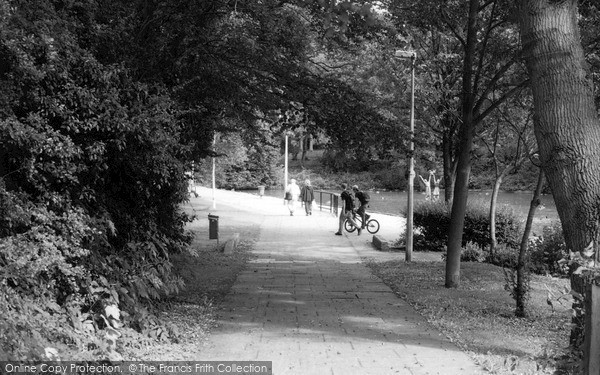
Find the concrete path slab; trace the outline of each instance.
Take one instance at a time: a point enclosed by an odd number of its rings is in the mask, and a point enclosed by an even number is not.
[[[253,258],[238,278],[231,291],[220,307],[219,326],[212,334],[200,360],[273,361],[273,374],[478,374],[485,373],[469,357],[432,326],[408,304],[398,297],[362,263],[361,257],[376,257],[384,254],[388,257],[404,257],[399,253],[382,253],[372,249],[368,235],[346,234],[336,237],[337,219],[328,213],[315,212],[307,217],[301,209],[292,217],[280,200],[241,193],[219,191],[216,213],[221,208],[224,220],[243,221],[244,217],[261,218],[259,240],[254,244]],[[196,205],[204,206],[213,193],[207,189],[201,189]],[[381,228],[397,225],[397,234],[401,229],[398,218],[383,219],[383,214]]]

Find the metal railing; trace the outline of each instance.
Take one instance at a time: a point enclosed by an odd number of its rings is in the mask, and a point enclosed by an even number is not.
[[[322,211],[325,209],[337,216],[338,214],[339,194],[334,192],[315,190],[315,196],[319,196],[317,202],[320,210]]]

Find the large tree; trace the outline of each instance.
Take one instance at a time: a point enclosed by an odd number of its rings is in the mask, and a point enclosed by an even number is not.
[[[523,52],[530,75],[535,110],[534,125],[542,166],[555,200],[567,246],[573,251],[581,251],[592,242],[598,260],[598,243],[600,230],[600,132],[592,79],[584,55],[579,33],[577,0],[554,1],[550,0],[528,0],[519,2],[520,23]]]
[[[580,37],[577,0],[524,0],[519,2],[520,26],[523,52],[530,75],[534,104],[534,128],[540,152],[541,165],[553,194],[567,247],[570,251],[586,253],[598,266],[600,259],[599,246],[600,224],[600,131],[592,78],[584,54]],[[577,347],[580,343],[582,329],[578,314],[573,317],[574,325],[571,334],[571,343]],[[589,353],[591,345],[585,348],[584,373],[588,373],[590,363],[597,360],[597,353]],[[576,290],[579,282],[571,284]],[[575,301],[576,306],[581,301]]]

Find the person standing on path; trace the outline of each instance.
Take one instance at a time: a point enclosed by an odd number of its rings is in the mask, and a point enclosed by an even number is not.
[[[354,201],[354,197],[352,193],[348,190],[348,186],[346,183],[342,183],[341,186],[343,190],[340,195],[342,202],[339,219],[339,226],[338,230],[334,235],[342,235],[343,228],[345,220],[348,220],[353,226],[357,228],[358,235],[360,235],[362,230],[356,223],[353,219]]]
[[[300,188],[296,183],[296,179],[291,179],[290,184],[286,187],[285,194],[285,199],[291,216],[293,216],[296,206],[296,202],[298,201],[300,194]]]
[[[359,208],[357,210],[357,214],[361,215],[362,223],[361,229],[364,229],[368,220],[371,216],[366,213],[366,207],[367,209],[370,199],[370,197],[368,193],[359,190],[358,186],[356,184],[351,188],[354,192],[355,197],[359,200],[360,204]]]
[[[307,216],[312,215],[312,209],[314,198],[314,190],[309,179],[306,179],[304,185],[301,190],[300,198],[304,205],[306,214]]]

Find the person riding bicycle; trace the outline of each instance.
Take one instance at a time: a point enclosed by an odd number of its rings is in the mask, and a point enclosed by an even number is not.
[[[369,205],[370,197],[368,193],[359,190],[358,185],[353,185],[352,189],[354,192],[355,197],[360,201],[360,205],[356,212],[361,216],[362,222],[362,229],[364,229],[368,220],[371,216],[366,213],[366,209]]]

